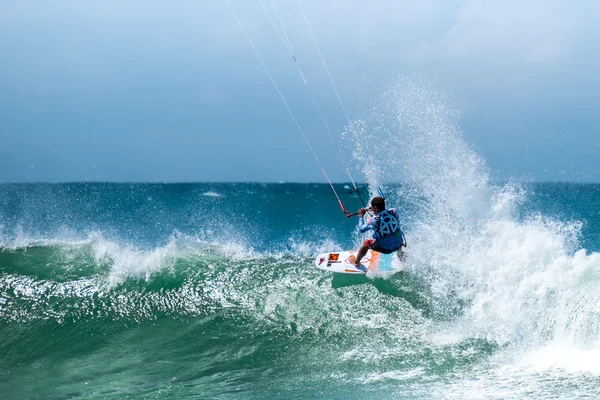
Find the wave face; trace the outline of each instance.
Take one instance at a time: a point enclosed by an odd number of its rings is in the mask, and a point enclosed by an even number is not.
[[[321,184],[0,184],[0,391],[4,398],[261,398],[420,398],[557,398],[596,397],[600,378],[600,213],[600,185],[560,184],[498,184],[491,182],[484,162],[461,136],[458,114],[448,96],[419,78],[401,78],[384,94],[372,113],[349,127],[348,136],[370,185],[362,190],[383,187],[390,204],[398,207],[409,244],[406,271],[388,278],[335,276],[311,267],[317,252],[357,247],[363,239],[355,233],[355,221],[344,218],[329,187]],[[363,144],[375,141],[388,144],[375,154]],[[343,195],[349,209],[361,206],[356,198]]]

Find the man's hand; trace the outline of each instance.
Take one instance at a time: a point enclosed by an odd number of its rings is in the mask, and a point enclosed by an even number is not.
[[[359,217],[363,217],[365,214],[367,210],[366,208],[362,208],[360,209],[359,209],[357,213],[358,213]]]

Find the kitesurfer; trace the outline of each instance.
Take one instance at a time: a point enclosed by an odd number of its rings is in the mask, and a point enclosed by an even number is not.
[[[399,218],[395,208],[386,209],[385,205],[385,201],[383,197],[374,197],[371,201],[371,207],[367,208],[363,208],[358,211],[359,219],[358,227],[360,232],[363,233],[369,230],[373,230],[373,239],[366,240],[359,250],[354,263],[357,267],[361,266],[360,261],[366,254],[369,249],[381,253],[388,254],[401,249],[404,244],[404,236],[400,228]],[[366,223],[364,217],[368,210],[373,212],[374,215]]]

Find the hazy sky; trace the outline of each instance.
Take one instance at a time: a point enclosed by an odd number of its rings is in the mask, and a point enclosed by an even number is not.
[[[324,181],[320,170],[224,0],[34,1],[0,1],[0,181]],[[351,119],[364,117],[369,104],[400,75],[420,74],[449,93],[462,114],[461,125],[466,140],[483,156],[495,178],[600,182],[600,26],[600,2],[556,0],[372,0],[300,0]],[[333,180],[346,180],[338,159],[330,159],[331,143],[291,60],[258,0],[229,0],[241,20]],[[340,137],[346,121],[295,0],[275,0],[298,59],[342,149],[346,145]],[[271,0],[262,0],[273,18],[276,14]]]

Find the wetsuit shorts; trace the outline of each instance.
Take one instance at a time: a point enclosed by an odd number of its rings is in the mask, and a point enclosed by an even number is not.
[[[382,248],[376,240],[377,239],[369,239],[364,242],[364,245],[374,251],[385,254],[389,254],[394,252],[401,248],[401,246],[397,248],[392,249],[388,249]]]

